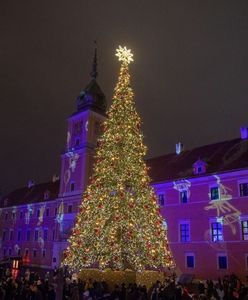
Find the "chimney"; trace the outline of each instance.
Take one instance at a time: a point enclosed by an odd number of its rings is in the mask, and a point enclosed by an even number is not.
[[[35,185],[35,181],[33,180],[29,180],[28,183],[28,188],[30,188],[34,186]]]
[[[241,139],[247,139],[248,137],[248,127],[246,126],[241,126],[240,129],[240,135]]]
[[[176,154],[179,155],[183,150],[183,144],[181,142],[177,142],[179,143],[176,143]]]
[[[52,178],[52,182],[55,182],[59,180],[59,175],[54,174]]]

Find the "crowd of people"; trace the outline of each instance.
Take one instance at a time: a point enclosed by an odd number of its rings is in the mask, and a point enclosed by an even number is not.
[[[109,289],[108,284],[102,280],[102,282],[91,279],[84,281],[56,271],[51,274],[48,272],[41,276],[36,272],[32,272],[28,269],[22,274],[14,275],[6,268],[0,277],[0,300],[179,300],[198,299],[203,300],[207,299],[214,300],[248,300],[248,286],[242,283],[235,275],[227,276],[214,282],[213,280],[201,281],[197,283],[184,285],[173,278],[165,279],[163,283],[158,281],[149,289],[143,285],[138,285],[134,283],[130,284],[123,283],[115,286]]]

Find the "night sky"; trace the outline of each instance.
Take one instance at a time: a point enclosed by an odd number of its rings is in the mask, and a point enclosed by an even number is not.
[[[132,83],[136,97],[137,109],[143,121],[143,131],[149,150],[148,157],[160,155],[174,151],[176,141],[181,141],[188,148],[238,137],[240,125],[248,123],[248,1],[225,1],[129,0],[124,1],[112,0],[62,0],[58,1],[46,0],[39,1],[29,0],[0,1],[0,97],[1,101],[0,118],[1,143],[0,152],[0,187],[3,193],[27,184],[29,179],[33,179],[37,182],[49,181],[53,174],[58,174],[60,169],[60,155],[66,142],[66,118],[75,111],[75,98],[89,81],[94,48],[93,41],[98,40],[98,81],[110,104],[120,65],[114,55],[117,46],[125,45],[133,50],[135,62],[131,65]]]

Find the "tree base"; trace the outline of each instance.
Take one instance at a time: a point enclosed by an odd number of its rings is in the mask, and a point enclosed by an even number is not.
[[[123,282],[127,286],[131,283],[135,283],[142,286],[145,285],[149,290],[153,284],[157,281],[163,282],[165,278],[169,275],[164,272],[154,271],[150,270],[146,270],[141,272],[136,272],[131,270],[119,271],[114,271],[110,269],[105,269],[107,270],[102,271],[98,269],[83,269],[78,275],[79,278],[86,281],[86,280],[90,279],[98,281],[105,281],[108,285],[110,290],[112,290],[116,284],[120,286]]]

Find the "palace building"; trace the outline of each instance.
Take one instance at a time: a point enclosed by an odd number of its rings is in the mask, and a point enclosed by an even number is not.
[[[235,273],[243,279],[248,275],[248,131],[247,127],[242,127],[240,138],[199,147],[191,150],[185,149],[181,143],[176,144],[176,152],[147,160],[149,168],[153,186],[158,196],[159,205],[167,227],[170,246],[177,266],[177,274],[191,274],[198,278],[217,278],[228,274]],[[96,80],[97,76],[97,58],[95,53],[91,81],[80,93],[76,100],[76,111],[67,120],[68,127],[65,149],[61,156],[61,172],[59,178],[54,176],[50,182],[37,184],[33,181],[28,182],[27,186],[16,190],[2,197],[0,204],[0,259],[4,260],[9,257],[21,257],[24,264],[46,268],[52,268],[59,267],[63,256],[63,252],[67,245],[67,239],[73,226],[76,214],[82,199],[82,194],[86,187],[91,174],[97,138],[101,133],[100,125],[106,117],[106,99]]]

